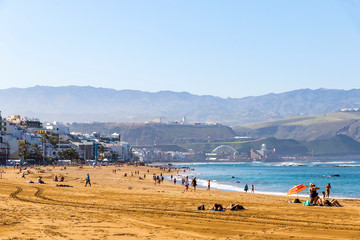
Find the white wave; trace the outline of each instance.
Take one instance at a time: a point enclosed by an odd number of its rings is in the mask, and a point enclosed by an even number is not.
[[[344,164],[346,165],[334,165],[330,167],[360,167],[360,165],[348,165]]]

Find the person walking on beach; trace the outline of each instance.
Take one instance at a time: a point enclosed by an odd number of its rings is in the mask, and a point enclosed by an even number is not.
[[[252,193],[254,193],[254,185],[252,185],[251,192]]]
[[[155,185],[156,185],[157,179],[155,174],[153,174],[153,180]]]
[[[329,182],[325,188],[326,188],[326,197],[329,198],[331,186]]]
[[[210,180],[208,180],[208,186],[207,190],[210,191]]]
[[[197,181],[196,182],[196,178],[195,176],[192,180],[192,182],[193,190],[196,191]]]
[[[189,183],[188,176],[186,176],[185,183],[185,191],[188,191],[189,187]]]
[[[86,182],[85,186],[86,188],[87,184],[89,184],[91,188],[91,185],[89,173],[88,173],[86,177]]]
[[[247,194],[248,188],[248,184],[245,184],[244,190]]]

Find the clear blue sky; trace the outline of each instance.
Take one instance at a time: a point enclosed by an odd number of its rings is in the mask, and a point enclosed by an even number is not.
[[[262,0],[255,1],[241,0],[227,1],[211,0],[195,1],[175,0],[81,1],[35,1],[0,1],[0,88],[27,87],[38,85],[53,86],[79,85],[121,89],[131,89],[154,92],[162,90],[185,91],[200,95],[213,95],[223,97],[232,97],[257,96],[273,92],[277,93],[304,88],[330,88],[345,89],[360,88],[360,0],[315,0],[282,1]]]

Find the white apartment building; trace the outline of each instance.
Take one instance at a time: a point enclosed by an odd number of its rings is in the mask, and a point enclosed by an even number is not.
[[[53,121],[55,122],[50,123],[46,123],[46,124],[45,128],[50,131],[51,131],[56,134],[62,135],[66,135],[70,134],[70,128],[64,124],[59,122]]]

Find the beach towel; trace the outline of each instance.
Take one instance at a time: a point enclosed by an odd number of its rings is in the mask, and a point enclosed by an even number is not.
[[[225,210],[217,210],[211,209],[211,211],[220,212],[225,212]]]
[[[304,202],[303,205],[308,206],[312,205],[310,204],[310,200],[308,200]]]
[[[221,212],[225,212],[225,210],[215,210],[214,207],[210,210],[212,211]]]

